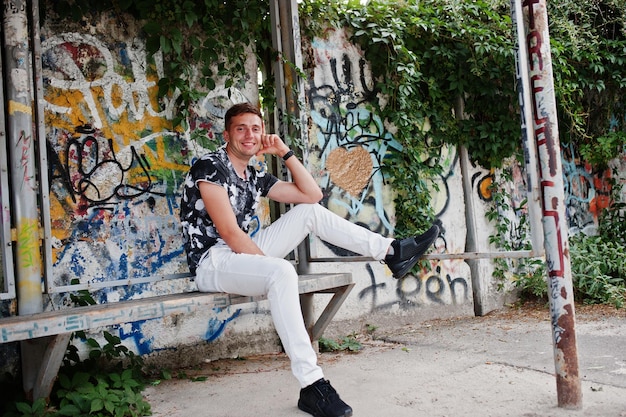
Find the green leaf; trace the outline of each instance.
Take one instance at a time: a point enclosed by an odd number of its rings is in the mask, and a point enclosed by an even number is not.
[[[149,35],[154,35],[159,34],[162,28],[160,24],[156,21],[149,21],[141,28]]]
[[[91,385],[89,382],[90,376],[88,373],[84,372],[76,372],[72,378],[72,386],[75,387]]]
[[[64,405],[60,407],[57,413],[62,416],[81,416],[81,410],[76,405],[72,404],[64,404]]]
[[[194,23],[198,20],[198,16],[196,14],[193,10],[189,10],[185,15],[185,20],[187,24],[188,27],[192,27]]]
[[[92,413],[92,414],[103,409],[104,408],[104,404],[101,398],[96,398],[92,400],[91,403],[90,413]]]
[[[162,35],[159,38],[159,43],[161,51],[165,54],[167,54],[171,52],[171,41],[166,37]]]
[[[90,338],[86,340],[87,345],[91,348],[99,348],[100,346],[99,342],[93,338]]]
[[[31,415],[32,413],[32,408],[30,404],[23,402],[17,402],[15,405],[19,412],[20,411],[22,414],[27,415]]]
[[[121,343],[121,339],[119,337],[114,335],[109,332],[105,331],[103,334],[107,342],[112,345],[116,345],[120,343]]]

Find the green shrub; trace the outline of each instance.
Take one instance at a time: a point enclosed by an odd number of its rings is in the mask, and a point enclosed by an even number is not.
[[[604,304],[611,304],[618,308],[623,307],[626,300],[626,247],[622,242],[610,239],[605,235],[590,236],[579,234],[570,239],[570,252],[575,296],[578,301],[591,304],[599,303]]]
[[[87,359],[81,360],[76,345],[69,343],[55,384],[52,391],[49,404],[42,398],[30,403],[20,398],[9,404],[3,417],[46,417],[69,416],[125,417],[135,417],[151,415],[150,405],[144,399],[141,392],[146,385],[143,370],[144,364],[143,359],[121,344],[121,338],[106,331],[103,334],[107,343],[102,346],[94,338],[87,338],[83,330],[72,334],[72,339],[79,338],[85,341],[90,350]],[[95,301],[88,291],[83,290],[69,296],[76,306],[93,305]]]
[[[102,346],[94,339],[87,339],[87,343],[90,348],[89,358],[81,362],[78,358],[77,351],[74,345],[69,346],[48,404],[41,398],[32,403],[22,400],[18,400],[9,405],[5,417],[51,417],[64,416],[135,417],[151,415],[150,406],[144,399],[141,392],[146,385],[142,370],[143,362],[141,358],[135,355],[122,345],[120,338],[105,331],[106,344]],[[73,337],[84,337],[84,332],[77,332]]]
[[[611,185],[611,205],[599,215],[598,236],[587,236],[582,233],[570,238],[570,254],[575,295],[578,301],[592,304],[596,303],[611,304],[618,308],[624,307],[626,299],[626,205],[620,200],[622,187],[614,179]]]

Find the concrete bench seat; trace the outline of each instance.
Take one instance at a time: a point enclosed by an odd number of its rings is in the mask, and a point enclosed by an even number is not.
[[[264,300],[266,296],[256,297],[247,297],[233,294],[188,292],[94,305],[68,308],[28,315],[6,317],[0,318],[0,343],[21,342],[24,389],[27,394],[32,393],[32,398],[48,397],[64,356],[71,334],[76,331],[94,329],[125,323],[160,318],[172,315],[191,313],[197,309],[222,307]],[[345,300],[354,285],[351,274],[347,273],[328,273],[300,275],[299,287],[304,321],[312,341],[318,340]],[[313,296],[320,293],[334,294],[316,320],[313,305]]]

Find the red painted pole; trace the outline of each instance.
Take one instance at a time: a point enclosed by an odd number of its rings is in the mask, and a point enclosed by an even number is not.
[[[573,287],[569,254],[568,233],[565,211],[565,201],[553,76],[546,4],[546,0],[512,0],[513,3],[523,1],[521,6],[525,27],[525,45],[519,45],[526,48],[528,62],[520,62],[520,66],[528,64],[531,103],[526,103],[524,107],[529,108],[532,112],[534,140],[537,153],[542,209],[542,221],[544,233],[544,244],[548,274],[548,286],[556,375],[558,407],[577,409],[582,408],[582,398],[575,327],[575,313]],[[519,10],[519,3],[513,5]]]

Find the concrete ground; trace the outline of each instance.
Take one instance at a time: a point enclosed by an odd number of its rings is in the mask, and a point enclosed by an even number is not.
[[[424,322],[400,318],[393,326],[387,325],[359,338],[364,347],[360,353],[320,353],[320,363],[330,381],[358,417],[458,417],[502,417],[506,416],[527,417],[626,417],[626,311],[603,307],[578,307],[576,328],[582,390],[582,408],[575,410],[558,407],[551,329],[547,308],[526,308],[506,308],[483,317],[465,317]],[[289,369],[289,362],[283,354],[210,362],[195,369],[182,370],[178,377],[147,388],[145,393],[156,417],[212,416],[217,417],[281,417],[308,416],[296,408],[299,388]]]

